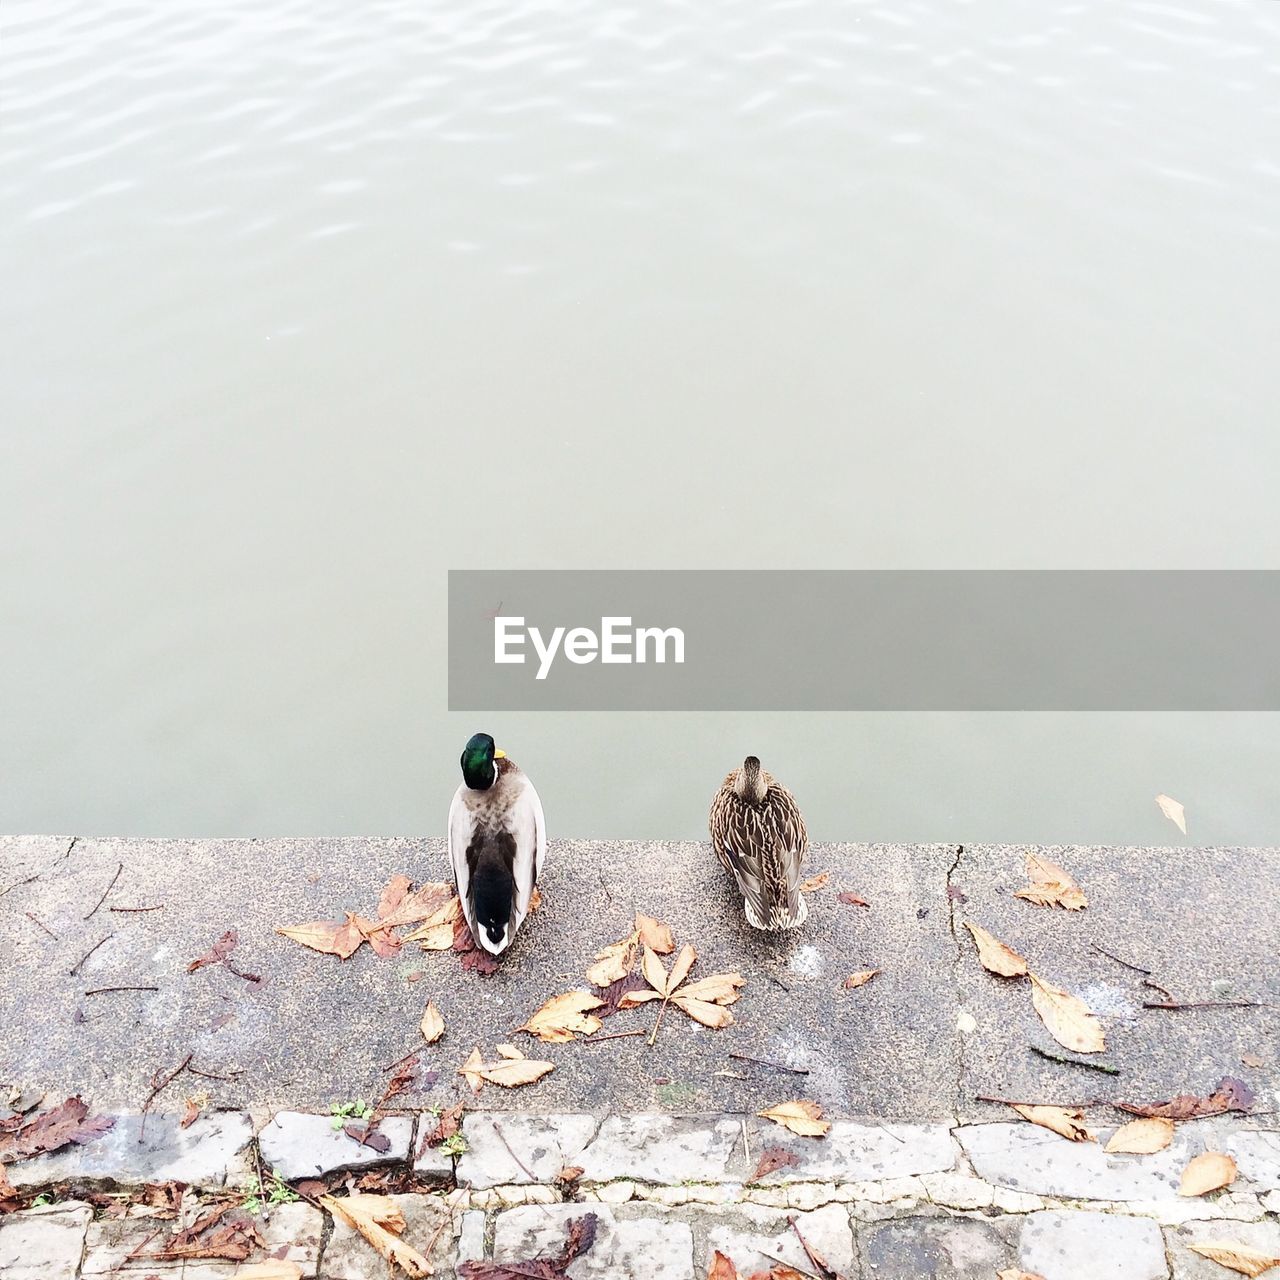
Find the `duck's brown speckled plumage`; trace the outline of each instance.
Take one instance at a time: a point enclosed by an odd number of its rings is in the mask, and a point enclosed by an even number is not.
[[[762,769],[756,757],[748,757],[743,766],[728,775],[712,802],[709,818],[711,840],[718,859],[733,875],[744,897],[747,919],[754,927],[771,930],[791,929],[803,923],[808,912],[800,890],[802,864],[809,846],[805,824],[793,794]]]

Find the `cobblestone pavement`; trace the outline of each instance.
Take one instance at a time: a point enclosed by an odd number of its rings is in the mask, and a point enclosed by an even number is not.
[[[230,1280],[240,1264],[216,1261],[156,1262],[165,1234],[194,1219],[211,1199],[244,1190],[261,1164],[291,1181],[322,1178],[340,1196],[353,1179],[379,1169],[410,1192],[395,1196],[406,1217],[406,1240],[430,1253],[441,1278],[467,1258],[519,1259],[560,1249],[568,1222],[588,1212],[598,1215],[597,1242],[570,1269],[576,1280],[688,1280],[704,1276],[714,1249],[726,1253],[744,1274],[782,1260],[812,1275],[792,1223],[847,1280],[993,1280],[1000,1269],[1015,1266],[1053,1280],[1208,1280],[1233,1274],[1187,1248],[1202,1242],[1242,1244],[1280,1257],[1280,1134],[1239,1116],[1181,1123],[1169,1148],[1152,1155],[1106,1155],[1100,1143],[1073,1143],[1020,1120],[957,1126],[836,1120],[825,1139],[806,1139],[749,1116],[536,1114],[476,1111],[465,1115],[456,1157],[422,1143],[437,1123],[434,1115],[389,1117],[381,1126],[391,1145],[381,1154],[333,1129],[329,1116],[216,1112],[183,1129],[176,1116],[151,1115],[141,1142],[139,1116],[118,1116],[113,1130],[92,1142],[7,1166],[10,1180],[29,1201],[40,1191],[39,1205],[0,1217],[0,1274],[7,1280],[69,1280],[106,1275],[161,1280]],[[319,1280],[385,1280],[387,1265],[355,1231],[302,1200],[274,1207],[259,1220],[264,1246],[250,1262],[282,1257]],[[188,1185],[177,1222],[104,1212],[101,1194],[168,1180]],[[1194,1199],[1179,1195],[1180,1172],[1203,1151],[1223,1151],[1236,1159],[1239,1177],[1227,1190]],[[781,1148],[795,1162],[752,1180],[765,1147]],[[558,1180],[568,1166],[583,1171],[574,1181]]]

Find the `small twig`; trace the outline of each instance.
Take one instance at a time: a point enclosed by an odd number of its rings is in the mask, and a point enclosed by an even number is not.
[[[1265,1008],[1274,1009],[1280,1006],[1265,1002],[1257,1002],[1245,1000],[1222,1000],[1181,1002],[1171,999],[1166,1001],[1156,1002],[1152,1001],[1144,1002],[1142,1007],[1148,1009],[1173,1010],[1188,1010],[1214,1008]]]
[[[751,1158],[747,1120],[743,1116],[741,1122],[742,1136],[745,1161],[749,1167]]]
[[[86,997],[115,992],[158,992],[160,987],[153,985],[122,985],[120,986],[110,986],[88,990],[83,993]]]
[[[1159,992],[1169,1000],[1174,1000],[1173,996],[1167,989],[1152,978],[1152,971],[1126,960],[1102,947],[1095,942],[1090,942],[1091,947],[1096,951],[1126,968],[1143,976],[1143,985]]]
[[[1121,1070],[1112,1065],[1066,1057],[1049,1052],[1035,1045],[1029,1045],[1030,1050],[1041,1057],[1056,1063],[1090,1069],[1110,1075],[1117,1076],[1121,1074]]]
[[[771,971],[767,971],[766,976],[776,985],[785,992],[791,993],[792,988],[775,974]]]
[[[263,1175],[259,1144],[255,1137],[253,1148],[258,1181],[258,1196],[264,1221],[270,1222],[270,1207],[266,1184]]]
[[[89,913],[82,918],[87,921],[95,914],[102,905],[113,888],[123,871],[123,864],[121,861],[118,866],[117,870],[101,896]]]
[[[28,911],[23,914],[41,929],[46,935],[55,940],[59,940],[59,935],[56,934],[36,916],[33,912]]]
[[[727,1057],[770,1067],[775,1069],[796,1074],[809,1075],[809,1068],[797,1067],[736,1052],[730,1052]]]
[[[186,1056],[176,1067],[161,1079],[153,1075],[151,1090],[142,1108],[141,1113],[142,1117],[139,1129],[139,1145],[144,1141],[146,1121],[148,1117],[150,1108],[158,1095],[179,1075],[188,1068],[194,1055],[194,1051],[190,1051]]]
[[[39,873],[36,873],[12,884],[0,891],[0,897],[6,896],[10,892],[17,888],[35,881],[39,878]]]
[[[137,913],[143,913],[156,911],[164,908],[165,904],[157,904],[157,905],[130,907],[119,907],[115,906],[107,908],[111,912],[128,914]]]
[[[1058,1102],[1047,1104],[1040,1100],[1012,1100],[1007,1098],[989,1095],[974,1095],[976,1101],[1012,1106],[1034,1106],[1049,1105],[1073,1109],[1081,1109],[1087,1107],[1100,1105],[1109,1106],[1114,1105],[1108,1100],[1095,1098],[1077,1102]]]
[[[591,1044],[609,1040],[639,1036],[647,1034],[643,1028],[639,1029],[610,1033],[603,1035],[598,1034],[580,1039],[578,1043],[583,1044]]]
[[[495,1120],[491,1126],[512,1158],[519,1167],[535,1184],[539,1179],[534,1174],[517,1154]]]
[[[239,1077],[244,1074],[244,1070],[234,1070],[227,1074],[218,1074],[198,1069],[193,1066],[188,1066],[188,1071],[192,1074],[202,1078],[226,1082],[233,1082]]]
[[[68,976],[75,976],[86,961],[106,942],[115,935],[113,933],[108,933],[88,950],[68,972]]]

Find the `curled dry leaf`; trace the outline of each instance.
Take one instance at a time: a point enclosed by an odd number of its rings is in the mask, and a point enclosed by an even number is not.
[[[1161,1117],[1150,1117],[1133,1120],[1117,1129],[1105,1146],[1106,1153],[1152,1154],[1168,1147],[1174,1135],[1174,1125],[1171,1120]]]
[[[993,936],[988,930],[967,920],[965,926],[973,936],[981,963],[988,971],[1003,977],[1020,977],[1028,974],[1027,962],[1021,955]]]
[[[192,973],[204,967],[224,963],[238,944],[238,935],[235,929],[227,931],[216,941],[211,949],[203,955],[189,963],[187,967],[187,972]]]
[[[759,1182],[765,1177],[781,1168],[793,1167],[799,1164],[799,1159],[795,1154],[781,1147],[774,1146],[763,1149],[758,1164],[751,1177],[750,1181],[754,1183]]]
[[[340,1218],[360,1233],[389,1263],[397,1265],[416,1280],[432,1275],[433,1268],[424,1256],[398,1237],[406,1228],[402,1212],[388,1197],[360,1194],[340,1198],[329,1195],[320,1196],[319,1201],[335,1218]]]
[[[594,962],[586,971],[586,976],[589,982],[598,987],[607,987],[630,974],[634,966],[638,942],[638,935],[634,933],[627,938],[607,946],[595,954]]]
[[[739,1274],[731,1259],[717,1249],[713,1254],[707,1273],[707,1280],[740,1280]]]
[[[1015,896],[1041,906],[1060,906],[1068,910],[1079,910],[1087,906],[1087,897],[1071,875],[1058,865],[1036,854],[1027,854],[1027,871],[1032,881],[1031,885],[1016,892]]]
[[[868,908],[870,904],[857,894],[851,891],[843,891],[837,895],[837,901],[842,904]]]
[[[1168,795],[1161,794],[1154,798],[1163,815],[1177,826],[1183,835],[1187,835],[1187,829],[1184,806]]]
[[[379,907],[379,918],[385,926],[391,928],[413,924],[426,927],[433,923],[439,924],[452,917],[459,909],[457,896],[452,885],[444,882],[430,882],[403,896],[383,916],[383,903]]]
[[[845,989],[850,990],[858,988],[864,985],[882,971],[878,969],[869,969],[852,974],[845,979],[843,985]]]
[[[659,954],[666,955],[674,951],[675,947],[671,931],[667,925],[654,918],[637,912],[634,923],[635,934],[644,944]]]
[[[791,1100],[782,1102],[756,1113],[759,1117],[768,1119],[786,1128],[799,1136],[822,1137],[828,1132],[831,1123],[822,1119],[822,1109],[818,1103],[810,1100]]]
[[[485,1063],[476,1047],[458,1072],[467,1080],[474,1094],[478,1094],[485,1081],[508,1089],[533,1083],[554,1069],[554,1063],[525,1058],[514,1046],[505,1045],[498,1048],[503,1060]]]
[[[429,1043],[435,1043],[444,1034],[445,1024],[442,1016],[432,1000],[427,1003],[420,1025],[420,1029],[425,1041]]]
[[[555,1180],[562,1183],[569,1184],[573,1183],[579,1180],[585,1171],[584,1166],[566,1165],[557,1174]]]
[[[1179,1195],[1186,1197],[1197,1197],[1229,1186],[1237,1176],[1236,1161],[1229,1155],[1216,1152],[1206,1152],[1192,1159],[1184,1170],[1179,1187]]]
[[[831,879],[831,872],[824,872],[813,876],[803,881],[799,887],[800,891],[804,893],[809,893],[814,892],[824,887]]]
[[[1054,1040],[1065,1047],[1079,1053],[1096,1053],[1105,1051],[1105,1039],[1101,1025],[1081,999],[1046,982],[1033,973],[1029,973],[1032,986],[1032,1003]]]
[[[180,1128],[185,1129],[195,1122],[203,1110],[209,1104],[210,1096],[208,1090],[202,1090],[184,1100],[184,1110],[180,1123]]]
[[[1220,1114],[1233,1111],[1248,1112],[1255,1101],[1255,1095],[1244,1082],[1235,1077],[1223,1077],[1212,1094],[1206,1097],[1184,1094],[1171,1100],[1147,1104],[1120,1102],[1114,1103],[1118,1108],[1129,1113],[1145,1117],[1162,1117],[1174,1120],[1182,1120]]]
[[[589,1011],[600,1007],[603,1001],[586,991],[572,991],[550,998],[517,1030],[534,1036],[547,1043],[564,1043],[572,1041],[576,1035],[591,1035],[603,1026],[599,1017],[592,1015]]]
[[[1192,1251],[1244,1276],[1257,1277],[1280,1265],[1280,1253],[1260,1251],[1241,1244],[1210,1242],[1205,1242],[1186,1246]]]
[[[1085,1126],[1083,1110],[1046,1105],[1010,1104],[1013,1110],[1032,1123],[1050,1130],[1074,1142],[1096,1141],[1096,1133]]]
[[[401,874],[393,875],[381,893],[377,909],[377,916],[379,920],[384,920],[391,916],[396,909],[404,900],[412,885],[411,877]]]

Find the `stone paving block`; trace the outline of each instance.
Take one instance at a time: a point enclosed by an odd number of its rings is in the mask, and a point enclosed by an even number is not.
[[[408,1159],[412,1140],[413,1118],[402,1116],[385,1117],[377,1128],[391,1143],[385,1154],[348,1136],[342,1128],[334,1130],[331,1116],[296,1112],[280,1112],[258,1134],[263,1162],[278,1172],[286,1180],[313,1177],[340,1169],[359,1168]]]
[[[472,1112],[465,1116],[462,1132],[467,1148],[457,1163],[457,1179],[478,1188],[534,1182],[551,1183],[566,1165],[580,1163],[579,1158],[596,1130],[598,1121],[589,1114],[526,1115]]]
[[[26,1187],[66,1180],[112,1181],[126,1184],[175,1180],[200,1188],[242,1184],[250,1169],[246,1149],[254,1134],[248,1115],[237,1112],[215,1112],[201,1117],[185,1130],[180,1127],[178,1115],[150,1114],[143,1132],[141,1115],[118,1115],[113,1129],[83,1145],[75,1145],[9,1166],[8,1173],[15,1186]]]
[[[1041,1211],[1026,1218],[1021,1237],[1019,1265],[1026,1270],[1043,1275],[1044,1280],[1151,1280],[1168,1280],[1169,1273],[1162,1234],[1156,1223],[1146,1219],[1085,1211]]]
[[[91,1210],[87,1204],[67,1203],[0,1217],[0,1275],[6,1280],[75,1280],[81,1262]]]
[[[666,1215],[664,1211],[650,1207],[626,1206],[613,1210],[597,1203],[553,1206],[525,1206],[502,1212],[496,1220],[493,1256],[497,1260],[515,1261],[545,1253],[556,1253],[563,1247],[569,1222],[588,1213],[595,1213],[598,1219],[596,1240],[592,1249],[574,1262],[567,1271],[572,1280],[694,1280],[693,1239],[689,1225]]]
[[[989,1222],[959,1218],[933,1218],[911,1217],[891,1220],[863,1228],[860,1243],[864,1275],[881,1280],[991,1280],[998,1269],[1012,1264],[1015,1250]],[[1082,1273],[1072,1280],[1083,1280]]]
[[[994,1190],[986,1181],[964,1174],[949,1172],[924,1174],[920,1179],[932,1203],[948,1207],[965,1210],[983,1209],[992,1205],[994,1201]]]
[[[301,1266],[305,1277],[315,1276],[325,1218],[318,1209],[304,1201],[276,1206],[269,1211],[269,1216],[259,1220],[259,1228],[265,1240],[264,1255],[272,1259],[291,1261]],[[183,1280],[191,1280],[190,1268]]]
[[[1190,1223],[1180,1227],[1167,1229],[1165,1234],[1173,1269],[1173,1280],[1222,1280],[1232,1274],[1217,1263],[1191,1252],[1187,1245],[1195,1243],[1237,1244],[1280,1257],[1280,1222],[1273,1219],[1254,1223],[1226,1221]]]
[[[462,1213],[456,1251],[456,1265],[465,1261],[482,1260],[485,1256],[485,1212],[478,1210],[472,1210]]]
[[[838,1273],[853,1273],[856,1264],[854,1240],[847,1207],[833,1204],[812,1212],[792,1215],[775,1210],[744,1205],[727,1214],[717,1214],[707,1234],[705,1255],[701,1260],[704,1274],[716,1249],[729,1257],[743,1276],[769,1269],[779,1258],[806,1271],[812,1268],[789,1221],[792,1216],[806,1239]]]
[[[444,1196],[411,1194],[392,1196],[404,1215],[407,1227],[401,1238],[425,1254],[434,1236],[436,1243],[427,1258],[441,1270],[447,1270],[456,1248],[455,1241],[465,1215],[455,1215],[453,1228],[436,1233],[447,1216],[448,1210]],[[356,1230],[335,1216],[332,1234],[324,1251],[323,1280],[388,1280],[389,1268],[385,1260]]]
[[[1152,1201],[1176,1198],[1181,1174],[1192,1155],[1203,1149],[1198,1139],[1180,1134],[1168,1149],[1151,1155],[1107,1155],[1103,1149],[1106,1133],[1099,1133],[1102,1141],[1073,1143],[1039,1126],[1021,1122],[965,1126],[956,1132],[979,1177],[996,1185],[1035,1195],[1115,1201]]]
[[[434,1180],[452,1180],[455,1172],[455,1157],[441,1150],[438,1145],[429,1145],[427,1140],[438,1125],[438,1116],[430,1112],[423,1112],[419,1119],[414,1158],[414,1171]]]
[[[1240,1174],[1248,1179],[1258,1190],[1273,1191],[1280,1190],[1280,1133],[1272,1131],[1255,1131],[1237,1130],[1227,1136],[1223,1149],[1236,1159]]]
[[[736,1145],[742,1140],[739,1121],[725,1118],[714,1121],[663,1115],[611,1115],[602,1122],[598,1134],[576,1161],[584,1170],[582,1182],[597,1182],[622,1178],[669,1184],[685,1181],[714,1182],[729,1180],[728,1167]]]
[[[766,1146],[779,1146],[797,1156],[800,1163],[766,1176],[763,1182],[824,1180],[856,1182],[895,1178],[954,1169],[959,1155],[947,1125],[899,1124],[864,1124],[837,1120],[822,1141],[797,1136],[776,1125],[763,1123],[756,1141]]]

